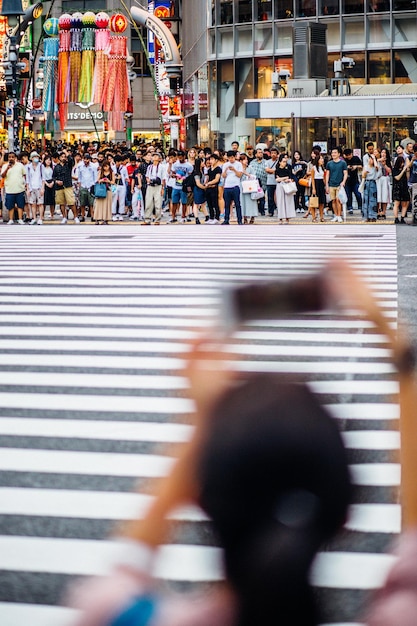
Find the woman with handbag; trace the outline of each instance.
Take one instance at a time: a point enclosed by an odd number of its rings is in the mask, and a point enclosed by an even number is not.
[[[324,155],[319,154],[312,160],[311,177],[311,195],[309,199],[309,208],[313,218],[313,222],[317,222],[316,212],[316,208],[319,208],[320,222],[324,222],[324,207],[326,199],[324,179],[325,171],[325,166]]]
[[[97,190],[97,184],[105,186],[106,194],[102,197],[95,197],[94,208],[94,214],[96,225],[107,225],[112,218],[112,192],[111,187],[115,182],[115,175],[108,160],[104,159],[98,173],[96,187]]]
[[[297,188],[291,168],[288,164],[288,154],[281,154],[278,159],[278,164],[276,168],[276,201],[279,223],[284,223],[289,223],[290,218],[296,217],[294,198]],[[291,192],[290,188],[285,187],[286,184],[292,182],[295,189]]]
[[[253,224],[258,213],[258,203],[256,199],[252,199],[252,193],[243,193],[243,189],[241,187],[241,204],[242,210],[243,224]],[[240,161],[243,167],[243,174],[241,179],[242,183],[245,180],[254,180],[256,179],[255,175],[251,173],[247,155],[243,152],[240,156]]]
[[[295,195],[295,204],[297,213],[304,213],[306,210],[306,205],[305,201],[306,189],[309,185],[309,181],[306,177],[307,171],[307,162],[304,161],[300,152],[296,150],[293,154],[292,172],[295,177],[297,188],[297,192]]]

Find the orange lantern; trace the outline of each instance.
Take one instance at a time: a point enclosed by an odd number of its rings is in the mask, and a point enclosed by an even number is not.
[[[115,33],[118,34],[122,33],[127,29],[128,23],[127,19],[123,14],[117,13],[111,17],[110,22],[110,30]]]

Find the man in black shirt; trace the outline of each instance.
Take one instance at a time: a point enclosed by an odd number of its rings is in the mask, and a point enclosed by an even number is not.
[[[358,172],[362,167],[362,161],[358,156],[354,156],[352,149],[346,148],[343,152],[343,157],[347,165],[348,172],[348,176],[346,181],[345,188],[348,200],[347,203],[347,209],[349,214],[353,214],[352,197],[354,193],[358,204],[359,209],[362,213],[362,196],[358,190],[359,186]]]
[[[72,170],[74,163],[72,157],[62,152],[59,157],[59,161],[53,171],[53,178],[55,181],[56,189],[55,202],[60,205],[62,216],[61,224],[66,224],[68,215],[66,206],[68,206],[68,210],[71,210],[74,216],[74,223],[80,223],[75,206],[75,197],[72,182]]]

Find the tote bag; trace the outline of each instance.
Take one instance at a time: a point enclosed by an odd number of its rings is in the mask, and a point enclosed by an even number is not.
[[[259,186],[258,180],[256,179],[249,179],[251,180],[246,180],[242,181],[242,192],[245,193],[252,193],[257,191]]]
[[[295,195],[297,191],[297,186],[295,182],[294,181],[290,181],[292,182],[281,183],[285,194],[290,195]]]
[[[94,187],[94,194],[96,198],[105,198],[107,194],[107,188],[105,183],[96,183]]]

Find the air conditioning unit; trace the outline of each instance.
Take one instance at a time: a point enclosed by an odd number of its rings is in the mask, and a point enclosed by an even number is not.
[[[328,62],[327,39],[326,33],[328,25],[314,22],[301,22],[295,24],[293,28],[293,79],[326,79],[328,71]]]

